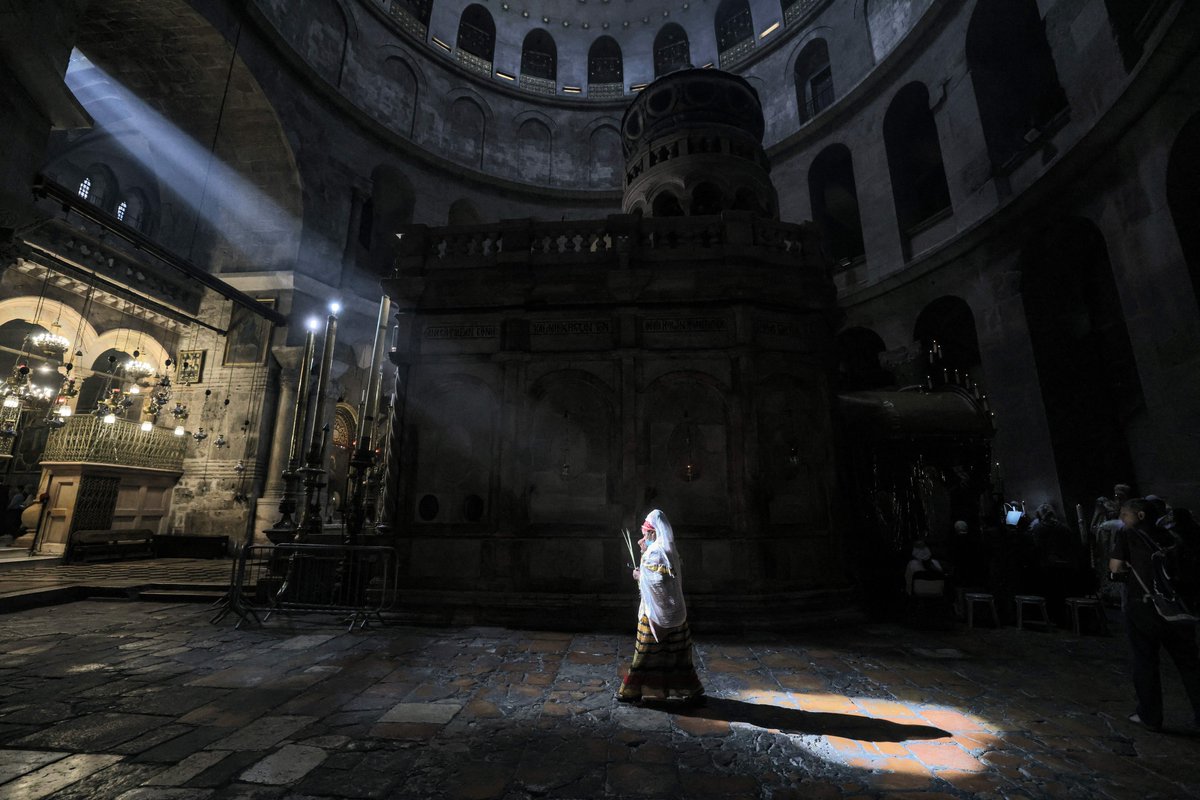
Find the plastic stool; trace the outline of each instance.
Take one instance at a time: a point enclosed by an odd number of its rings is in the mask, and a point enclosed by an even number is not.
[[[1014,600],[1016,605],[1017,619],[1017,628],[1022,630],[1025,624],[1040,624],[1045,626],[1047,630],[1051,629],[1052,625],[1049,619],[1045,598],[1041,596],[1031,595],[1015,595]],[[1040,610],[1041,620],[1025,620],[1024,615],[1025,606],[1035,606]]]
[[[975,592],[966,592],[964,597],[968,627],[974,628],[974,608],[976,603],[985,603],[991,614],[993,622],[999,628],[999,622],[993,595],[989,593]]]
[[[1102,636],[1108,634],[1107,618],[1102,603],[1098,598],[1090,597],[1068,597],[1065,601],[1070,613],[1074,636],[1081,636],[1081,630],[1080,611],[1089,610],[1094,614],[1097,621],[1097,626]]]

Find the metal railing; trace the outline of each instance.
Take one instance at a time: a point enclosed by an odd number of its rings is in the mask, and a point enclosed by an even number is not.
[[[143,431],[138,424],[123,420],[105,423],[97,416],[80,414],[67,419],[65,426],[50,433],[41,458],[42,462],[57,462],[111,464],[129,467],[182,471],[187,438],[173,435],[170,430],[157,426],[148,431]]]
[[[248,620],[259,626],[276,613],[322,613],[340,616],[348,621],[348,630],[364,627],[371,618],[383,623],[381,613],[394,607],[398,591],[397,554],[392,547],[289,543],[276,545],[253,545],[240,548],[235,558],[229,590],[224,605],[211,621],[215,624],[231,612],[238,616],[237,629]]]
[[[624,86],[622,82],[608,83],[589,83],[587,89],[588,97],[594,99],[618,99],[624,97]]]

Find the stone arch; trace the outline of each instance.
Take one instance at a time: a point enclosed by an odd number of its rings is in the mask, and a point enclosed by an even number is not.
[[[155,240],[165,247],[191,253],[191,259],[215,272],[224,269],[291,269],[296,262],[304,213],[304,190],[290,141],[271,102],[251,67],[236,53],[225,34],[183,0],[162,0],[149,4],[128,0],[91,4],[81,22],[76,44],[79,50],[67,70],[66,83],[96,121],[96,128],[77,139],[53,137],[47,174],[67,169],[84,146],[111,154],[110,164],[126,158],[141,169],[131,182],[129,171],[119,170],[122,181],[147,190]],[[223,97],[227,123],[220,126],[213,154],[213,130],[194,131],[197,120],[210,119]],[[286,35],[301,54],[305,20],[298,19]],[[235,185],[240,189],[216,195],[204,186]],[[274,70],[276,62],[269,59],[253,69]],[[188,47],[173,46],[186,39]],[[137,95],[125,87],[137,86]],[[199,60],[188,54],[204,53]],[[227,83],[236,90],[225,93]]]
[[[392,264],[399,245],[395,235],[399,227],[412,223],[415,211],[416,193],[409,179],[399,167],[388,164],[376,166],[371,174],[372,192],[368,208],[364,208],[364,224],[369,218],[369,228],[367,242],[370,252],[370,264],[374,270],[386,270]]]
[[[307,26],[303,36],[302,53],[307,63],[325,80],[335,86],[340,86],[344,69],[352,16],[338,0],[317,0],[308,7]]]
[[[588,97],[598,98],[624,95],[623,55],[620,46],[613,37],[605,35],[597,38],[588,49]]]
[[[120,187],[112,169],[105,163],[96,162],[89,165],[86,170],[85,175],[78,188],[77,195],[103,210],[111,212],[115,209],[116,200],[120,195]]]
[[[837,374],[839,388],[847,390],[868,390],[882,388],[896,383],[894,375],[885,369],[879,357],[887,350],[884,341],[873,329],[860,326],[854,326],[843,330],[836,335],[835,346],[838,361]]]
[[[480,225],[483,221],[473,202],[466,198],[459,198],[452,202],[448,209],[447,224],[452,226],[465,225]]]
[[[553,82],[557,82],[557,47],[551,34],[543,28],[535,28],[526,35],[522,45],[520,72],[522,78],[528,77]]]
[[[43,301],[40,316],[37,310],[38,298],[34,296],[22,296],[0,300],[0,324],[12,320],[24,320],[32,324],[36,316],[40,327],[49,327],[55,319],[61,322],[61,334],[72,340],[69,353],[79,350],[83,350],[82,364],[97,351],[99,335],[94,327],[73,307],[56,301],[47,299]],[[75,334],[78,330],[79,334],[78,341]],[[74,358],[68,354],[67,359]]]
[[[482,5],[475,3],[465,7],[461,15],[456,40],[456,48],[472,55],[490,64],[494,59],[496,32],[495,22],[490,12]]]
[[[926,358],[925,364],[946,370],[946,375],[931,375],[934,381],[954,379],[956,375],[965,382],[968,373],[974,382],[979,382],[981,358],[974,315],[968,303],[959,296],[945,295],[932,301],[923,308],[914,324],[913,339],[920,343],[922,356]],[[933,350],[935,342],[940,354],[932,363],[926,356]]]
[[[912,82],[900,89],[886,111],[883,123],[883,133],[897,217],[902,234],[907,238],[918,228],[950,209],[951,204],[936,123],[930,107],[927,88],[921,82]]]
[[[523,178],[530,182],[548,184],[551,180],[553,157],[553,138],[550,127],[540,119],[529,117],[521,122],[517,130],[517,151]]]
[[[373,107],[379,114],[382,120],[394,130],[411,139],[414,134],[417,110],[420,106],[421,88],[422,81],[417,70],[408,58],[397,55],[389,55],[384,60],[381,70],[384,80],[380,86],[378,98]]]
[[[833,81],[828,49],[825,39],[816,38],[809,41],[800,52],[795,60],[792,77],[795,88],[800,124],[804,124],[833,103],[834,97]]]
[[[1165,183],[1168,205],[1198,308],[1200,310],[1200,187],[1195,178],[1200,174],[1200,113],[1193,115],[1180,130],[1171,149],[1168,160]]]
[[[1067,98],[1059,83],[1052,53],[1045,34],[1045,26],[1034,0],[979,0],[971,17],[966,37],[965,52],[989,155],[994,165],[1001,166],[1028,147],[1029,135],[1048,125],[1067,105]]]
[[[474,376],[462,372],[438,377],[422,387],[414,402],[409,404],[414,455],[412,520],[419,523],[452,524],[484,522],[493,505],[491,494],[499,404],[493,386]]]
[[[654,40],[653,49],[655,79],[671,72],[691,66],[690,47],[686,31],[679,25],[675,23],[667,23],[661,27]]]
[[[649,200],[651,208],[651,216],[658,218],[663,217],[685,216],[685,211],[683,204],[683,199],[674,187],[664,187],[655,192],[654,196]]]
[[[808,180],[813,221],[821,228],[835,262],[848,263],[863,256],[865,252],[861,218],[851,153],[844,144],[832,144],[821,151],[810,166]]]
[[[562,369],[540,376],[529,388],[528,428],[530,485],[530,517],[532,522],[602,522],[608,519],[614,487],[610,476],[619,473],[619,432],[613,388],[594,375],[578,369]]]
[[[908,33],[931,5],[932,0],[866,0],[864,4],[864,13],[873,52],[876,62],[883,60]]]
[[[713,23],[720,64],[723,68],[739,61],[755,44],[754,26],[750,6],[747,0],[721,0],[714,14]]]
[[[1143,411],[1145,402],[1123,310],[1103,235],[1092,221],[1082,218],[1066,218],[1055,222],[1032,237],[1022,250],[1020,291],[1064,503],[1068,507],[1080,502],[1090,504],[1098,489],[1119,481],[1136,481],[1128,438],[1130,422]]]
[[[458,161],[476,168],[482,168],[487,119],[483,108],[473,96],[459,95],[451,100],[449,112],[446,119],[445,144],[448,155]]]
[[[729,200],[721,187],[709,180],[704,180],[691,187],[688,208],[688,216],[705,216],[718,215],[729,206]]]
[[[623,171],[624,159],[621,149],[621,139],[618,122],[614,120],[601,120],[593,123],[588,132],[588,184],[595,188],[617,188],[620,184],[620,178]]]
[[[155,367],[157,372],[162,373],[166,371],[165,361],[170,358],[169,351],[155,338],[132,328],[114,328],[103,332],[97,338],[94,344],[94,352],[118,351],[131,355],[136,348],[141,354],[139,358]]]
[[[731,478],[729,460],[730,447],[729,408],[727,389],[713,375],[691,371],[676,371],[659,376],[646,386],[640,405],[642,437],[639,443],[640,461],[646,465],[646,488],[655,493],[654,503],[677,509],[672,521],[685,524],[719,525],[729,518],[728,489]]]

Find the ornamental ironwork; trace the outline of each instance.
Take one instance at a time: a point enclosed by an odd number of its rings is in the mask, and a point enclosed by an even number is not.
[[[90,463],[165,470],[182,472],[187,438],[174,436],[169,430],[156,426],[147,432],[135,423],[120,419],[107,423],[92,415],[78,415],[68,418],[64,426],[50,433],[42,458],[42,462]]]

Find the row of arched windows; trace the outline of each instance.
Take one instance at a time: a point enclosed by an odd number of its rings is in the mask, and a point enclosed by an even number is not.
[[[460,62],[490,76],[493,68],[496,36],[495,20],[483,5],[473,4],[462,10],[455,46]],[[748,0],[723,0],[715,12],[714,23],[721,67],[728,67],[752,51],[756,40]],[[557,92],[557,49],[553,38],[545,29],[535,29],[526,36],[522,48],[520,80],[522,88],[551,93]],[[624,94],[623,57],[620,46],[613,37],[604,35],[597,38],[589,49],[587,72],[589,97],[620,96]],[[668,23],[660,29],[653,43],[653,61],[656,78],[673,71],[691,66],[690,45],[686,31],[678,24]],[[425,1],[419,9],[412,0],[405,0],[408,13],[415,15],[423,12],[422,24],[428,23],[429,3]],[[785,0],[784,9],[794,4]]]
[[[1035,0],[979,0],[968,28],[965,49],[988,153],[995,170],[1000,174],[1038,142],[1044,130],[1059,123],[1067,109],[1066,96],[1058,82],[1057,73]],[[907,249],[910,236],[951,211],[951,201],[937,127],[926,85],[915,81],[898,90],[883,117],[882,130],[898,224]],[[865,255],[851,153],[845,145],[837,144],[825,148],[813,161],[808,175],[813,220],[823,227],[835,261],[846,263]],[[828,52],[823,41],[817,40],[807,46],[796,63],[797,95],[802,118],[821,109],[819,87],[828,75]]]
[[[92,166],[77,186],[77,195],[114,216],[126,225],[143,231],[146,220],[147,202],[144,194],[137,188],[122,191],[115,177],[109,169],[100,163]]]

